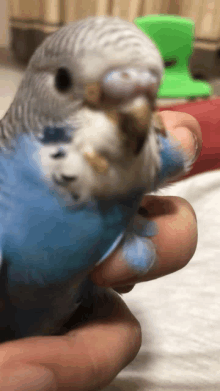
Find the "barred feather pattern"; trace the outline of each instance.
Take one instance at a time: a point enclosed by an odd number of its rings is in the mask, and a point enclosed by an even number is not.
[[[92,17],[72,23],[62,28],[47,38],[37,50],[31,59],[13,103],[0,124],[0,140],[9,138],[18,132],[41,132],[43,127],[63,124],[82,107],[85,83],[100,80],[104,73],[115,66],[137,66],[146,67],[157,76],[159,85],[163,70],[163,64],[159,52],[151,40],[134,25],[118,18],[108,17]],[[61,94],[56,91],[54,84],[55,73],[59,67],[67,67],[73,75],[73,87],[66,94]]]
[[[14,101],[5,116],[0,123],[0,146],[9,144],[17,134],[26,133],[42,134],[47,127],[54,128],[61,128],[72,132],[72,143],[66,151],[66,157],[57,161],[52,161],[51,156],[54,151],[45,149],[44,159],[47,175],[51,177],[56,173],[61,176],[71,169],[71,175],[79,178],[68,191],[75,193],[75,187],[80,190],[81,197],[87,199],[89,194],[98,194],[101,188],[102,194],[110,191],[123,193],[135,187],[145,186],[148,191],[152,190],[151,184],[159,167],[159,149],[155,132],[152,126],[149,126],[148,139],[138,159],[126,150],[122,142],[122,138],[117,132],[117,124],[113,126],[111,120],[100,110],[92,110],[85,107],[85,86],[92,82],[101,82],[105,74],[116,68],[124,67],[139,68],[151,73],[159,86],[163,71],[163,62],[157,49],[150,39],[133,24],[118,18],[108,17],[91,17],[84,20],[75,22],[62,28],[47,38],[37,50],[31,59]],[[92,148],[111,162],[111,168],[108,175],[97,175],[83,158],[83,151],[84,147]],[[66,92],[58,91],[55,80],[59,68],[67,69],[71,77],[71,85]],[[102,128],[97,124],[103,123]],[[130,168],[126,172],[126,165]],[[127,177],[129,171],[131,177]]]

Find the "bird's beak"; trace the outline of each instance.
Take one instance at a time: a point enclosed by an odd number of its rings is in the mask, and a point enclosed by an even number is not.
[[[101,109],[115,122],[119,129],[122,137],[131,148],[136,155],[140,152],[148,135],[153,113],[155,109],[155,101],[159,83],[157,77],[150,72],[142,69],[130,68],[114,69],[104,76],[101,82],[97,83],[88,83],[85,89],[85,101],[95,109]]]
[[[148,100],[145,96],[138,96],[126,104],[121,107],[118,113],[119,121],[119,129],[121,130],[122,134],[129,142],[131,148],[134,154],[139,154],[147,138],[152,116],[152,108]]]

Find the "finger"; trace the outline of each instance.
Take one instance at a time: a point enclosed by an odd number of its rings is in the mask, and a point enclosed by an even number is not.
[[[115,291],[121,294],[127,293],[131,291],[134,288],[135,284],[130,284],[132,285],[125,285],[119,286],[114,288]]]
[[[96,390],[101,388],[108,384],[117,374],[122,369],[134,358],[140,348],[141,340],[141,336],[140,327],[137,321],[117,294],[111,290],[108,294],[108,299],[104,310],[106,316],[102,316],[100,309],[100,304],[97,300],[97,310],[99,314],[97,319],[82,326],[78,329],[71,331],[64,336],[54,337],[36,337],[25,339],[3,344],[0,349],[1,373],[0,378],[0,389],[10,391],[15,390],[48,391],[75,390],[79,391]]]
[[[118,287],[134,284],[138,282],[154,279],[178,270],[185,266],[192,257],[195,251],[197,242],[197,227],[195,214],[190,204],[182,198],[176,197],[168,197],[146,196],[142,205],[147,210],[148,220],[152,221],[156,224],[158,233],[151,238],[156,250],[156,261],[153,267],[147,273],[142,275],[137,273],[126,261],[123,257],[123,253],[120,247],[110,256],[108,260],[96,268],[91,275],[92,280],[98,285]]]
[[[201,151],[202,147],[202,135],[199,123],[194,117],[189,114],[184,113],[180,112],[168,111],[163,111],[159,113],[164,123],[166,128],[169,132],[178,142],[185,153],[189,158],[191,160],[195,161],[198,157]]]

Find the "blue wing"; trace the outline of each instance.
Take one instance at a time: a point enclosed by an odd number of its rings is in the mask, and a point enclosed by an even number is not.
[[[4,301],[7,309],[5,316],[1,317],[0,325],[5,331],[9,325],[10,332],[17,338],[37,334],[48,334],[58,331],[76,308],[83,298],[86,303],[85,296],[91,297],[94,288],[87,282],[87,275],[97,262],[111,253],[122,239],[122,246],[124,257],[130,266],[139,271],[146,271],[152,263],[155,257],[155,252],[150,243],[148,237],[152,235],[152,228],[149,224],[138,229],[130,223],[140,203],[143,194],[139,191],[135,191],[123,198],[104,201],[92,200],[81,205],[75,204],[68,206],[64,205],[63,200],[45,177],[39,157],[39,149],[42,145],[25,134],[18,140],[14,150],[3,152],[0,158],[1,175],[0,208],[1,214],[0,239],[3,261],[0,296]],[[161,138],[161,169],[156,181],[157,185],[168,175],[176,173],[184,167],[184,160],[179,151],[173,151],[172,145],[166,140]]]
[[[87,203],[68,206],[64,205],[63,200],[55,190],[52,183],[48,182],[42,170],[38,150],[42,145],[27,135],[19,138],[14,150],[3,152],[0,161],[2,176],[2,208],[4,216],[1,222],[1,241],[2,255],[7,268],[7,293],[9,297],[16,326],[19,331],[17,335],[24,336],[28,333],[33,334],[35,330],[49,332],[56,322],[69,316],[80,297],[82,291],[81,286],[84,282],[88,273],[100,259],[104,258],[106,254],[113,250],[124,233],[129,222],[138,207],[141,194],[132,194],[124,199],[113,199],[106,201],[91,200]],[[63,299],[67,303],[62,303]]]

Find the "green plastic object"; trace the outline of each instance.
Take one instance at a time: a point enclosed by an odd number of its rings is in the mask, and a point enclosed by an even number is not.
[[[140,17],[134,20],[134,23],[153,40],[160,51],[165,64],[165,73],[158,94],[159,99],[167,97],[172,98],[186,98],[207,97],[212,94],[212,87],[206,82],[193,79],[188,68],[189,60],[193,50],[194,32],[194,23],[191,19],[170,15],[148,15],[150,16]]]

